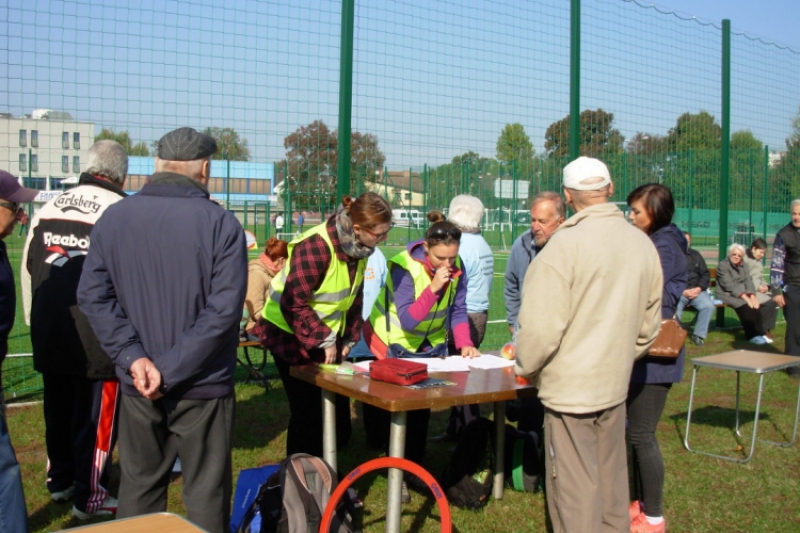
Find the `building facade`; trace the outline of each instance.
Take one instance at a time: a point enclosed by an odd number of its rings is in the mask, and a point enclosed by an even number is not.
[[[94,123],[77,121],[67,112],[44,109],[36,109],[31,114],[15,117],[8,113],[0,113],[0,168],[18,177],[25,186],[43,191],[60,190],[64,179],[79,175],[85,166],[87,151],[94,141],[95,131]]]

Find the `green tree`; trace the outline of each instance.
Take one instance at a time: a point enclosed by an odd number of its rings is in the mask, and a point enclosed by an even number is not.
[[[518,123],[505,125],[496,143],[496,154],[497,160],[506,163],[510,163],[514,161],[528,161],[534,158],[535,151],[529,137],[526,133],[522,124]]]
[[[129,156],[149,156],[150,153],[146,143],[140,142],[135,144],[133,143],[127,130],[116,132],[112,129],[103,128],[99,135],[95,136],[95,141],[104,140],[113,140],[121,144],[126,150]]]
[[[787,210],[792,199],[800,197],[800,110],[792,121],[792,132],[785,142],[786,150],[781,156],[779,161],[772,166],[769,178],[770,204],[780,210]]]
[[[731,135],[730,148],[732,151],[757,150],[763,149],[763,143],[755,137],[751,130],[747,129],[745,130],[740,130],[735,132]]]
[[[674,152],[686,152],[690,149],[697,150],[719,150],[721,146],[721,128],[716,122],[714,116],[705,111],[695,114],[686,112],[678,118],[675,126],[668,131],[667,140],[669,151]]]
[[[243,138],[232,128],[207,127],[201,132],[212,137],[217,142],[218,148],[217,152],[212,157],[212,159],[221,160],[225,159],[226,153],[228,160],[236,161],[249,161],[250,157],[250,153],[247,140]]]
[[[598,108],[597,110],[585,110],[580,114],[579,125],[579,152],[580,156],[601,157],[607,154],[622,153],[624,138],[619,131],[613,127],[614,114]],[[562,119],[553,123],[547,128],[545,136],[545,148],[549,157],[564,157],[569,156],[570,148],[570,114]]]
[[[285,137],[286,159],[278,164],[278,169],[285,168],[287,172],[288,186],[284,188],[286,192],[297,196],[295,200],[297,207],[303,209],[331,209],[335,201],[338,176],[338,153],[337,149],[338,133],[329,129],[323,120],[317,120],[306,126],[301,126],[294,132]],[[385,157],[379,147],[377,136],[371,133],[363,134],[354,130],[351,134],[351,157],[350,172],[351,190],[355,190],[354,184],[359,178],[374,183],[380,179],[385,161]]]

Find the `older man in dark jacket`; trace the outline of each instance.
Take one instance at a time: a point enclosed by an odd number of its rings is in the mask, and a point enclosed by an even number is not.
[[[79,303],[107,354],[114,360],[123,389],[119,432],[121,477],[117,518],[165,510],[169,475],[177,454],[181,459],[184,482],[183,493],[188,519],[208,532],[221,533],[227,529],[231,495],[231,446],[234,411],[234,377],[239,323],[246,291],[247,257],[244,232],[235,217],[211,200],[206,186],[210,176],[210,158],[218,150],[215,140],[188,127],[168,133],[159,141],[154,174],[140,192],[110,207],[95,226],[78,293]]]
[[[715,305],[710,295],[707,291],[710,280],[710,272],[701,253],[691,247],[691,237],[688,233],[684,232],[687,242],[686,258],[688,266],[688,278],[687,287],[683,292],[676,310],[676,317],[680,318],[685,307],[690,306],[697,310],[698,314],[691,339],[693,343],[699,346],[704,346],[704,340],[707,336]]]

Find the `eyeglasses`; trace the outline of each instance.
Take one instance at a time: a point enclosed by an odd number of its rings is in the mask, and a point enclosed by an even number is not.
[[[360,228],[368,233],[376,239],[381,240],[387,237],[389,232],[394,226],[395,228],[395,223],[391,221],[389,229],[384,232],[380,233],[376,233],[367,228],[362,226]]]
[[[11,203],[9,202],[0,201],[0,207],[4,207],[12,211],[12,213],[16,214],[20,209],[20,204],[16,202]]]
[[[440,227],[428,232],[430,233],[425,238],[429,240],[443,241],[450,237],[456,241],[460,241],[461,236],[463,232],[457,227],[446,228],[444,227]]]

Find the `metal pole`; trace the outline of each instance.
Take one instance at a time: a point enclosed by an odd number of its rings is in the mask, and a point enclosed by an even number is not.
[[[225,186],[226,194],[226,210],[230,210],[230,161],[227,149],[224,152],[224,156],[226,160],[226,182]]]
[[[579,135],[580,119],[580,8],[580,0],[571,0],[571,12],[570,75],[570,141],[569,162],[579,157],[580,141]]]
[[[688,229],[689,234],[692,235],[693,210],[694,210],[693,185],[693,151],[690,147],[688,154],[689,170],[689,196]]]
[[[353,67],[354,25],[355,0],[342,0],[340,62],[339,111],[339,120],[337,142],[338,165],[337,196],[336,206],[340,204],[344,196],[350,194],[351,129],[352,99]]]
[[[749,212],[748,229],[749,240],[747,246],[752,242],[753,238],[754,227],[753,222],[753,206],[754,184],[754,156],[753,149],[750,147],[749,152],[750,180],[750,191]]]
[[[731,25],[729,19],[723,19],[722,24],[722,130],[720,188],[720,219],[718,251],[719,262],[725,260],[728,236],[728,215],[730,168],[730,107],[731,57],[730,51],[731,47]],[[724,324],[724,308],[717,309],[716,325],[721,328]]]
[[[768,188],[769,166],[769,146],[764,146],[764,164],[763,168],[764,172],[763,199],[762,203],[763,213],[763,238],[767,241],[768,231]],[[765,255],[764,261],[766,258],[766,253]]]

